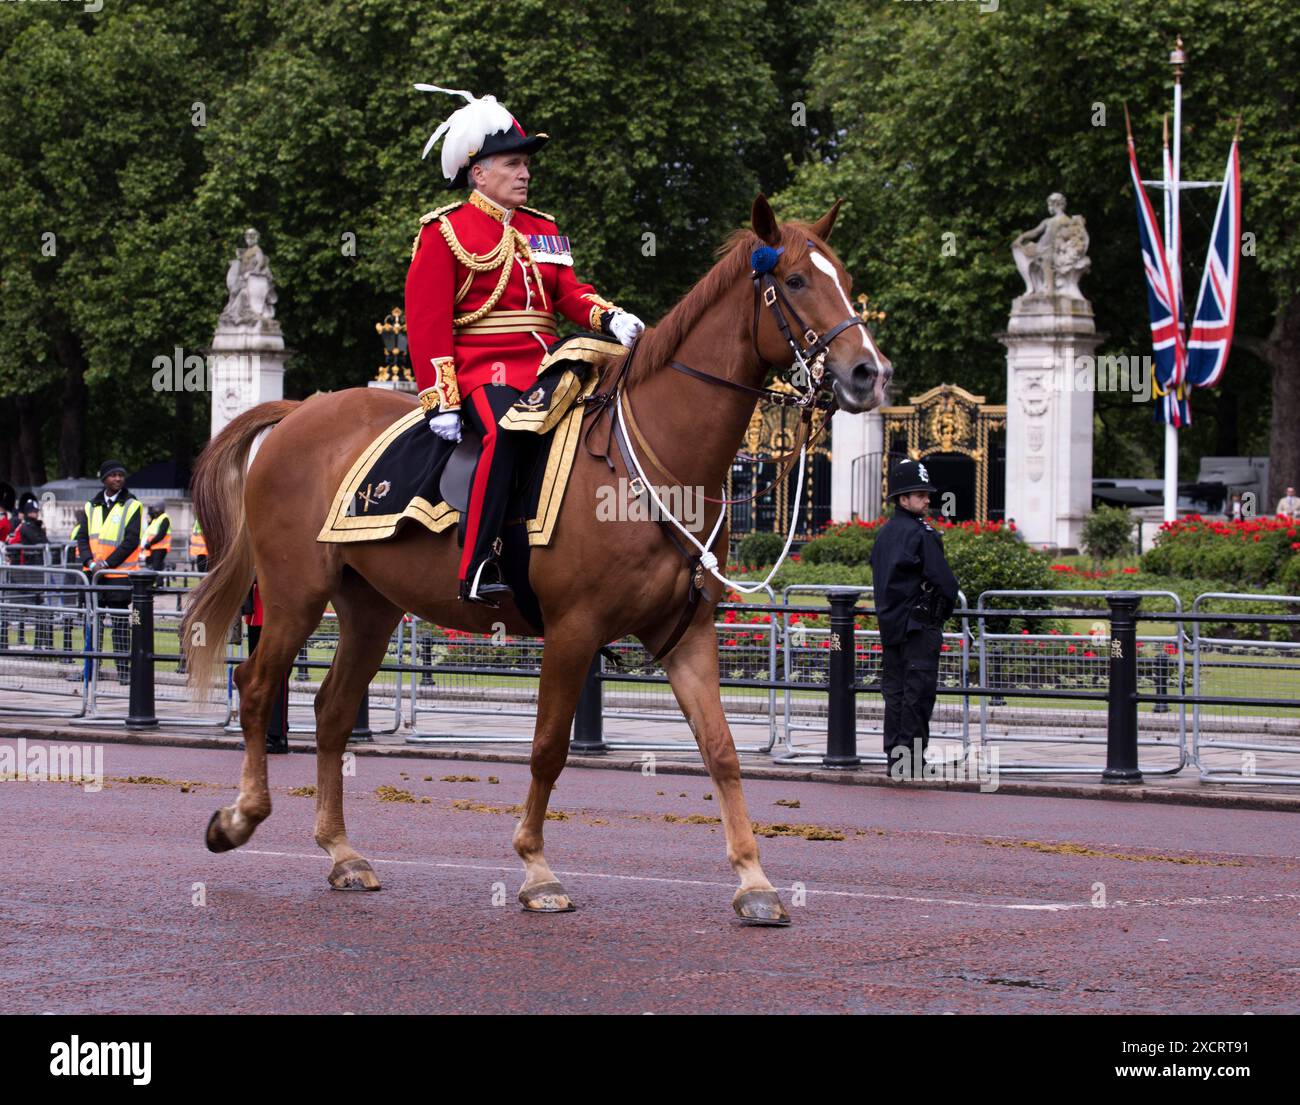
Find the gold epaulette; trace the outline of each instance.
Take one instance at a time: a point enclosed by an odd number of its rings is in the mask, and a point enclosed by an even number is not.
[[[522,205],[520,205],[519,209],[552,222],[557,222],[556,217],[550,214],[537,209]]]
[[[457,201],[428,212],[421,216],[419,221],[421,230],[417,231],[412,248],[411,257],[412,261],[418,249],[421,234],[424,226],[461,206],[464,201]]]

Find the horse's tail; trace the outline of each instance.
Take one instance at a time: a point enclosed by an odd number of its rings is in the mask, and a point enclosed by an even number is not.
[[[250,444],[258,434],[280,422],[300,404],[300,400],[280,400],[263,403],[237,416],[206,446],[197,463],[191,484],[195,515],[201,522],[208,550],[209,570],[191,595],[181,626],[181,643],[187,665],[187,685],[195,696],[207,697],[215,666],[224,656],[229,631],[254,581],[254,564],[243,499]]]

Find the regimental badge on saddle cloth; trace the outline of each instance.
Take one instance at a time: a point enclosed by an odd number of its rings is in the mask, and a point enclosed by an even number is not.
[[[570,251],[570,242],[568,236],[529,234],[527,238],[532,261],[572,266],[573,262]]]

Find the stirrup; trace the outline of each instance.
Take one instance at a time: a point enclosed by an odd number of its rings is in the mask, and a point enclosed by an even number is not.
[[[481,563],[472,580],[460,580],[459,597],[461,601],[472,602],[499,609],[499,600],[513,599],[513,591],[504,581],[502,570],[494,556],[489,556]],[[493,582],[483,580],[484,569],[490,565],[493,569],[496,578]]]

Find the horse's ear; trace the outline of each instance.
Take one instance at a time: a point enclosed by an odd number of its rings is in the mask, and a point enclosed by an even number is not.
[[[814,234],[824,241],[828,240],[839,210],[843,202],[842,198],[836,200],[832,207],[812,227]]]
[[[755,198],[752,209],[752,227],[757,236],[765,243],[772,246],[778,245],[780,238],[780,232],[776,218],[766,197],[763,193],[759,193]]]

